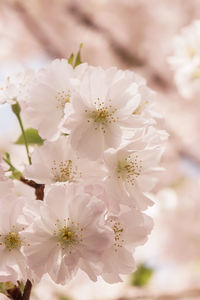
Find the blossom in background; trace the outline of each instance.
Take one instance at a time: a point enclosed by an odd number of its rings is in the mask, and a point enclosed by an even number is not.
[[[200,95],[200,21],[198,19],[188,26],[182,29],[181,34],[174,39],[174,52],[170,58],[169,57],[169,62],[171,66],[175,73],[175,81],[181,94],[187,98],[191,98]]]

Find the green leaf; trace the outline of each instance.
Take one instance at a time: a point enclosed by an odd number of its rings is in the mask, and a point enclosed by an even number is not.
[[[138,267],[137,271],[132,274],[131,276],[131,280],[130,282],[132,286],[136,286],[140,287],[144,286],[148,284],[150,279],[151,279],[153,273],[153,269],[149,267],[148,267],[144,264],[140,264]]]
[[[81,50],[83,46],[82,42],[79,47],[79,50],[77,54],[75,59],[74,68],[80,64],[82,63],[81,56]]]
[[[74,68],[82,63],[81,56],[81,50],[83,46],[82,42],[79,47],[79,50],[76,56],[76,58],[73,53],[72,53],[68,59],[68,63],[72,65],[73,67]]]
[[[34,144],[42,145],[44,141],[39,135],[37,130],[32,128],[29,128],[25,130],[26,140],[27,138],[27,143],[30,145],[36,145]],[[24,138],[23,135],[20,135],[20,136],[16,142],[14,143],[17,144],[21,145],[25,144]]]
[[[22,178],[22,173],[14,167],[12,163],[10,158],[10,154],[7,152],[5,152],[3,159],[7,164],[8,164],[9,168],[6,172],[11,172],[11,175],[9,176],[11,179],[15,179],[20,180],[21,176]]]
[[[69,296],[59,295],[58,298],[58,300],[72,300],[72,298],[67,297]]]
[[[22,294],[24,293],[24,289],[25,287],[23,281],[22,280],[18,282],[18,285],[20,289]]]
[[[74,54],[72,53],[68,59],[68,63],[72,65],[73,65],[74,58]]]

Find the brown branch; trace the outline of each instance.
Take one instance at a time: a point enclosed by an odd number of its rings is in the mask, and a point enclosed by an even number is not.
[[[19,281],[18,283],[18,287],[16,284],[12,289],[8,289],[7,291],[7,295],[9,299],[16,300],[29,300],[30,298],[31,291],[32,287],[32,284],[30,280],[28,279],[27,279],[24,290],[23,295],[22,293],[19,285]]]
[[[15,286],[12,288],[7,290],[7,295],[9,299],[16,300],[21,300],[22,294],[19,286]]]
[[[23,295],[21,299],[22,300],[29,300],[30,298],[31,291],[32,287],[32,284],[30,280],[28,278],[25,285],[25,286]]]
[[[20,181],[29,186],[35,189],[35,193],[37,201],[38,200],[43,200],[44,198],[44,191],[45,185],[43,184],[39,184],[32,180],[29,180],[23,177],[22,178],[21,176]]]

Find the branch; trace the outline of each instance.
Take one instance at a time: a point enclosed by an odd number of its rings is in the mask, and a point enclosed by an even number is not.
[[[43,200],[44,198],[44,191],[45,185],[43,184],[39,184],[32,180],[29,180],[23,177],[20,177],[20,181],[29,186],[35,189],[35,193],[37,201],[38,200]]]
[[[32,287],[32,284],[30,280],[28,278],[25,285],[25,286],[23,295],[21,299],[22,300],[29,300],[30,298],[31,291]]]
[[[7,295],[9,299],[16,300],[30,300],[31,288],[32,290],[32,284],[30,280],[28,278],[27,280],[24,288],[23,295],[21,290],[20,288],[19,281],[18,283],[18,287],[16,284],[12,289],[8,289],[7,291]]]

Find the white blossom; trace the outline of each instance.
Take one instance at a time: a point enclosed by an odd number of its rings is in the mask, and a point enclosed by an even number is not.
[[[40,135],[44,138],[50,140],[56,139],[59,135],[61,131],[64,118],[64,112],[65,108],[70,110],[70,105],[72,98],[73,90],[73,86],[77,84],[78,76],[79,78],[87,65],[83,64],[75,69],[69,64],[66,59],[58,60],[58,59],[53,61],[50,65],[45,68],[40,70],[36,75],[34,80],[30,86],[27,95],[26,102],[24,106],[23,113],[30,125],[34,128],[38,129]]]
[[[151,98],[151,93],[142,92],[142,88],[143,82],[138,81],[137,77],[128,73],[112,68],[106,70],[89,66],[83,75],[79,85],[76,87],[76,91],[72,100],[72,110],[66,111],[66,120],[63,125],[65,129],[71,131],[70,136],[72,147],[82,155],[94,160],[102,156],[104,150],[111,147],[115,148],[119,147],[121,143],[133,137],[137,128],[142,127],[152,122],[151,118],[146,119],[140,115],[145,107],[148,96]]]
[[[39,215],[36,219],[33,225],[23,232],[22,236],[26,238],[29,242],[30,246],[24,248],[28,261],[29,265],[40,278],[44,273],[48,273],[55,282],[63,284],[73,276],[79,268],[85,271],[92,280],[96,280],[96,275],[89,264],[97,263],[109,241],[110,230],[103,224],[104,205],[96,196],[91,197],[80,185],[68,185],[66,186],[55,186],[48,193],[43,206],[41,206]]]
[[[112,283],[122,281],[120,274],[128,274],[133,272],[136,268],[135,262],[133,257],[133,253],[136,247],[145,243],[148,235],[151,231],[153,223],[151,218],[135,209],[131,209],[122,211],[119,215],[108,214],[107,218],[106,223],[112,230],[113,234],[113,238],[111,246],[106,249],[102,258],[103,262],[103,270],[101,275],[106,282]]]
[[[71,148],[71,145],[68,137],[62,136],[57,140],[53,142],[45,142],[43,146],[35,147],[34,151],[32,155],[32,165],[25,168],[24,174],[26,177],[34,180],[39,183],[52,184],[56,183],[77,182],[81,181],[85,182],[88,180],[102,180],[105,175],[105,171],[104,171],[101,163],[95,162],[85,158],[80,158],[78,154]]]

